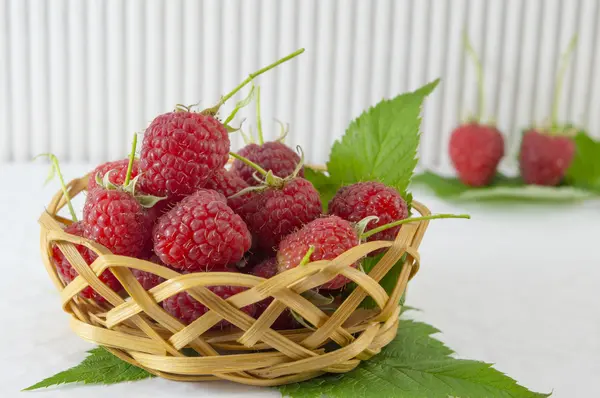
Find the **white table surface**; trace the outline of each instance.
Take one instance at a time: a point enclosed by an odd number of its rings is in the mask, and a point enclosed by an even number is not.
[[[456,204],[441,201],[428,194],[416,192],[416,197],[436,212],[471,213],[473,220],[441,220],[432,222],[421,248],[422,268],[409,287],[408,304],[423,310],[413,316],[430,323],[443,331],[438,337],[463,357],[495,363],[496,367],[531,389],[543,392],[554,391],[554,397],[600,397],[600,292],[600,202],[560,205],[508,204],[504,205]],[[18,393],[21,389],[80,362],[91,345],[75,336],[68,327],[68,316],[61,310],[58,296],[41,263],[38,246],[39,230],[36,219],[57,189],[57,181],[41,186],[47,171],[46,165],[0,165],[0,219],[2,223],[0,238],[2,273],[0,280],[0,307],[3,323],[0,327],[0,396],[7,397],[34,394],[45,397],[155,396],[174,397],[194,395],[228,397],[279,397],[273,390],[241,386],[226,382],[198,383],[177,383],[159,379],[108,386],[65,386],[40,393]],[[72,165],[63,167],[67,178],[83,174],[89,167]]]

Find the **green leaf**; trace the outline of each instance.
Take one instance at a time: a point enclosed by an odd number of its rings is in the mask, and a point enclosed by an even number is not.
[[[413,92],[400,95],[390,100],[383,100],[374,107],[367,110],[351,123],[342,139],[334,143],[327,166],[330,178],[339,186],[362,181],[376,180],[395,187],[404,197],[417,162],[417,151],[420,135],[420,114],[423,101],[439,83],[439,79]]]
[[[370,360],[362,363],[354,370],[345,374],[331,374],[307,381],[278,387],[283,396],[294,398],[343,398],[351,396],[360,398],[403,397],[443,398],[452,397],[468,398],[473,397],[499,397],[514,398],[545,397],[549,395],[532,392],[519,385],[512,379],[483,362],[456,359],[451,357],[452,351],[442,343],[432,337],[438,330],[426,324],[403,319],[395,339],[376,356]]]
[[[88,351],[89,355],[78,365],[74,367],[43,380],[23,390],[33,390],[62,384],[73,383],[96,384],[113,384],[128,381],[134,381],[153,377],[153,375],[142,369],[134,366],[118,358],[103,348],[99,347]]]
[[[399,278],[402,269],[402,265],[406,259],[406,255],[404,255],[380,281],[379,283],[389,295],[391,294]],[[381,253],[376,255],[367,257],[363,259],[362,264],[364,271],[368,274],[384,255],[386,253]],[[377,305],[373,299],[369,296],[362,301],[361,306],[363,308],[377,308]]]
[[[310,181],[320,194],[324,213],[328,212],[327,211],[328,202],[332,199],[335,194],[340,187],[340,185],[335,183],[332,179],[323,172],[305,166],[304,171],[304,178]]]
[[[499,174],[489,187],[474,188],[466,186],[456,178],[446,177],[440,176],[429,171],[413,177],[413,184],[423,184],[428,186],[439,197],[458,200],[485,201],[530,201],[563,202],[576,201],[588,199],[597,196],[593,191],[568,186],[549,187],[530,185],[524,185],[520,179],[506,177]]]
[[[574,186],[590,189],[600,193],[600,141],[596,141],[583,132],[579,132],[574,138],[576,148],[574,157],[565,177],[566,182]]]

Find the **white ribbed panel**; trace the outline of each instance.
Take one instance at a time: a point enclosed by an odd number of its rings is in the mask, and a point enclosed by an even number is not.
[[[463,53],[462,30],[466,29],[483,62],[487,95],[484,116],[495,119],[506,136],[510,151],[504,165],[513,166],[521,129],[549,118],[558,58],[575,32],[579,32],[579,44],[566,77],[559,117],[586,127],[600,138],[600,74],[600,0],[382,0],[372,1],[350,0],[203,0],[0,0],[0,162],[27,161],[37,153],[52,151],[66,161],[95,161],[125,157],[133,132],[141,132],[156,114],[171,110],[177,103],[211,105],[252,71],[302,46],[307,53],[256,80],[261,85],[263,129],[268,140],[280,133],[274,117],[291,124],[287,143],[302,145],[310,162],[324,162],[331,144],[359,112],[383,98],[416,88],[440,76],[443,83],[427,102],[424,111],[422,146],[420,152],[422,164],[434,167],[448,167],[446,143],[453,126],[478,109],[474,67]],[[245,118],[245,130],[255,123],[254,105],[235,118],[234,126]],[[240,134],[231,136],[234,148],[242,146]],[[227,113],[246,91],[223,107]]]

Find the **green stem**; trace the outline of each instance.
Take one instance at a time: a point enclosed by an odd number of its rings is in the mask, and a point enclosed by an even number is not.
[[[417,221],[421,221],[437,219],[458,218],[466,219],[470,219],[470,215],[464,214],[457,215],[451,214],[437,214],[433,215],[418,217],[409,218],[397,221],[375,228],[364,233],[360,237],[361,240],[364,240],[378,233],[391,228],[404,224]]]
[[[251,74],[241,83],[236,87],[229,93],[222,97],[219,104],[223,104],[224,103],[233,96],[246,85],[252,81],[253,79],[262,74],[291,59],[304,52],[304,47],[294,52],[269,65],[262,68]]]
[[[236,153],[232,152],[228,153],[236,159],[237,159],[241,161],[254,169],[264,176],[268,175],[267,174],[267,171],[257,164],[242,156]]]
[[[470,41],[466,31],[464,31],[463,34],[464,43],[467,54],[470,56],[474,64],[476,70],[478,91],[478,112],[476,118],[478,124],[481,120],[485,105],[485,98],[483,76],[483,70],[482,65],[477,54]]]
[[[134,133],[129,159],[127,171],[124,183],[124,186],[127,186],[129,184],[131,177],[132,170],[135,157],[136,150],[137,144],[137,134]]]
[[[66,186],[62,173],[60,169],[58,158],[54,154],[50,153],[44,153],[46,154],[41,154],[35,157],[36,158],[43,156],[48,157],[51,161],[54,172],[51,173],[49,179],[51,179],[54,173],[58,174],[60,185],[64,196],[67,203],[68,208],[73,221],[76,222],[78,221],[75,211],[71,202],[71,199]]]
[[[556,128],[558,120],[558,110],[564,79],[565,74],[568,68],[570,62],[571,56],[576,46],[578,40],[578,36],[576,33],[572,38],[567,48],[561,57],[561,65],[556,78],[556,84],[553,98],[551,116],[551,120],[552,128]]]
[[[264,144],[262,125],[261,119],[260,100],[260,86],[257,86],[256,93],[256,110],[258,137],[259,146]]]
[[[303,266],[309,263],[310,262],[310,258],[314,251],[315,251],[315,247],[311,245],[306,253],[302,259],[299,264],[299,266]]]

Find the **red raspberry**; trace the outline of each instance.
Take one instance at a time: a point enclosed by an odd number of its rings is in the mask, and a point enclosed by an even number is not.
[[[52,256],[54,264],[65,283],[69,283],[79,275],[56,245],[54,246]],[[121,284],[113,274],[109,270],[105,270],[100,276],[99,279],[112,290],[118,292],[121,288]],[[97,257],[95,253],[82,245],[75,245],[78,251],[89,266]],[[89,286],[80,291],[80,296],[90,299],[93,299],[100,304],[106,300]],[[66,233],[83,237],[84,227],[82,222],[76,222],[65,228]]]
[[[301,261],[308,251],[311,245],[315,248],[310,257],[310,261],[327,260],[333,259],[353,247],[359,245],[359,239],[356,232],[350,223],[337,216],[328,216],[314,220],[298,231],[287,236],[281,241],[277,255],[279,273],[280,272],[296,267]],[[330,281],[320,286],[323,289],[339,289],[349,282],[349,278],[339,275]],[[359,264],[352,264],[355,267]]]
[[[242,190],[248,187],[248,184],[240,177],[232,172],[225,169],[220,169],[215,172],[207,182],[204,188],[214,190],[224,195],[227,199],[227,203],[234,211],[242,205],[244,201],[241,197],[229,198],[231,196],[236,194]]]
[[[251,274],[257,276],[268,279],[274,276],[278,273],[277,261],[277,257],[272,257],[264,260],[254,266],[251,271]]]
[[[496,174],[498,164],[504,155],[504,140],[502,135],[498,129],[492,126],[482,125],[474,122],[460,126],[453,131],[451,135],[449,147],[450,157],[458,174],[459,178],[464,184],[475,187],[484,186],[490,184]]]
[[[232,209],[227,206],[225,196],[215,191],[202,189],[187,197],[159,219],[153,230],[154,251],[164,263],[178,269],[192,271],[217,269],[240,260],[251,245],[251,235],[241,217],[234,213]]]
[[[575,151],[575,145],[571,137],[562,135],[550,135],[540,131],[530,130],[523,135],[519,157],[521,175],[525,183],[530,184],[550,186],[558,185],[562,180],[573,159]]]
[[[242,156],[257,164],[267,171],[271,170],[274,175],[283,178],[290,176],[294,171],[300,160],[300,156],[284,144],[278,141],[274,141],[258,145],[253,143],[248,145],[241,149],[238,153]],[[235,159],[232,166],[232,170],[250,185],[255,186],[260,184],[253,176],[255,170],[238,159]],[[303,167],[297,176],[304,177]]]
[[[208,308],[194,299],[186,292],[181,292],[164,300],[162,304],[164,309],[170,314],[184,323],[189,324],[209,311]],[[228,286],[212,286],[207,288],[222,298],[226,299],[248,289],[244,287]],[[244,312],[253,317],[256,312],[256,306],[252,304],[241,308]],[[231,325],[228,321],[222,320],[211,329],[212,330],[224,328]]]
[[[149,290],[165,281],[165,279],[155,274],[148,272],[136,269],[131,269],[132,273],[145,290]],[[162,266],[167,267],[155,254],[147,260],[149,261]]]
[[[404,219],[408,217],[408,211],[407,204],[396,190],[381,183],[377,182],[362,182],[340,188],[334,197],[329,203],[328,208],[330,214],[336,215],[350,222],[357,222],[368,216],[375,216],[379,217],[379,222],[371,221],[368,225],[369,229],[375,228],[395,221]],[[378,233],[369,238],[368,240],[394,240],[401,226],[397,226]]]
[[[237,210],[238,214],[243,218],[252,234],[258,248],[270,250],[277,246],[283,237],[318,217],[321,213],[322,207],[319,193],[309,181],[302,178],[297,177],[284,182],[283,187],[267,187],[260,191],[254,191],[242,196],[244,203]]]
[[[144,256],[149,234],[147,213],[135,198],[126,192],[118,190],[108,190],[101,188],[97,188],[89,192],[83,209],[84,227],[84,236],[105,246],[114,254],[139,258]]]
[[[226,129],[218,120],[211,116],[192,112],[178,111],[161,115],[155,118],[146,130],[141,150],[140,165],[144,174],[141,182],[143,191],[151,195],[172,197],[191,194],[203,186],[215,171],[224,167],[227,162],[230,145],[229,135]]]
[[[278,273],[277,261],[276,257],[271,257],[264,260],[252,268],[250,273],[253,275],[268,279],[274,276]],[[287,308],[275,321],[270,327],[275,330],[294,329],[299,325],[293,317]],[[256,318],[258,318],[267,308],[274,299],[271,297],[256,303]]]
[[[99,174],[101,179],[108,171],[113,171],[110,176],[110,182],[116,185],[123,185],[124,181],[125,181],[128,167],[129,159],[123,159],[121,160],[104,163],[98,166],[89,174],[88,183],[88,192],[98,187],[96,180],[96,175]],[[131,180],[140,174],[141,174],[139,162],[136,158],[133,163],[131,175]]]

